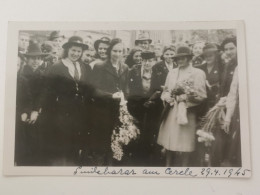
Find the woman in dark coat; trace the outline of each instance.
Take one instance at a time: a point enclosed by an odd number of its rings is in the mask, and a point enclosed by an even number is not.
[[[107,165],[112,163],[111,138],[113,130],[118,120],[119,114],[119,107],[121,92],[123,92],[126,97],[127,91],[127,86],[128,66],[121,62],[123,55],[123,47],[121,39],[113,39],[110,46],[107,51],[108,57],[107,61],[95,65],[94,69],[95,85],[98,91],[96,94],[96,110],[94,118],[95,122],[95,129],[93,138],[96,145],[93,149],[97,154],[97,161],[98,165]]]
[[[206,43],[203,49],[203,57],[205,61],[205,63],[196,67],[204,71],[206,76],[206,82],[207,98],[197,109],[198,118],[205,116],[205,115],[209,110],[211,108],[216,105],[220,98],[220,90],[221,76],[223,71],[223,67],[218,49],[217,45],[212,43]],[[219,164],[217,162],[220,157],[218,156],[222,153],[218,151],[221,147],[221,138],[219,133],[222,133],[220,129],[216,129],[216,131],[214,131],[214,136],[217,138],[215,142],[213,142],[211,154],[211,162],[213,166],[215,166]],[[198,162],[200,166],[203,165],[204,161],[204,144],[198,143],[198,150],[201,154],[194,153],[195,157],[199,158],[198,159],[197,163]]]
[[[79,164],[79,157],[80,149],[82,149],[81,137],[87,129],[86,104],[86,99],[90,98],[93,91],[93,89],[87,84],[86,71],[83,65],[78,62],[81,57],[83,50],[88,46],[83,43],[83,39],[77,36],[73,36],[63,45],[64,53],[63,58],[50,68],[48,78],[46,96],[47,103],[53,105],[53,119],[54,123],[53,130],[53,150],[55,153],[57,162],[52,163],[56,165],[70,166]]]
[[[217,103],[220,97],[220,89],[221,77],[223,70],[223,66],[220,57],[217,45],[212,43],[208,43],[204,46],[203,51],[203,56],[205,60],[205,63],[197,67],[204,71],[206,75],[207,95],[207,99],[204,112],[208,112],[207,111]]]
[[[150,90],[151,82],[152,68],[155,62],[155,53],[150,51],[145,51],[141,53],[142,59],[142,66],[135,66],[129,73],[128,83],[129,91],[128,102],[127,106],[128,106],[129,113],[137,119],[137,125],[140,130],[140,139],[137,144],[133,142],[131,148],[129,148],[129,152],[133,155],[134,165],[139,165],[148,166],[148,163],[152,164],[150,157],[152,152],[150,144],[154,144],[152,140],[153,138],[153,133],[151,130],[151,125],[153,125],[152,121],[154,120],[152,110],[148,103],[151,96],[152,95]]]

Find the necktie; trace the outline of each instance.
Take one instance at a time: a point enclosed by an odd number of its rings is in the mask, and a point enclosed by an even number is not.
[[[76,67],[76,62],[72,63],[74,64],[75,71],[74,72],[74,79],[77,81],[79,81],[80,77],[79,79],[79,73]]]

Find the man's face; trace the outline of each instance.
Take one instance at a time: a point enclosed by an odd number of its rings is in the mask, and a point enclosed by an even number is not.
[[[228,59],[229,58],[231,60],[235,60],[237,57],[237,47],[233,44],[235,43],[229,42],[231,43],[227,43],[224,47],[224,51]]]
[[[90,64],[94,59],[94,57],[95,51],[93,50],[85,50],[83,53],[82,57],[81,58],[82,62],[86,64]]]
[[[24,49],[26,51],[29,45],[29,36],[23,34],[19,36],[19,43],[18,43],[20,48]]]
[[[142,60],[142,64],[145,69],[149,69],[152,68],[155,63],[155,59],[153,58],[149,58],[151,59],[144,59]]]
[[[40,56],[29,56],[31,57],[27,57],[27,63],[33,70],[34,72],[42,63],[42,57]]]
[[[142,40],[144,41],[140,41],[138,44],[138,46],[144,49],[144,50],[148,50],[149,49],[149,45],[150,45],[148,40]]]

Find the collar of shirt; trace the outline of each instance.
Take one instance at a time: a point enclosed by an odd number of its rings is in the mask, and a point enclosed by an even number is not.
[[[67,67],[70,75],[74,78],[75,74],[75,67],[73,63],[70,59],[66,58],[67,59],[62,59],[63,64]],[[78,71],[79,75],[79,78],[81,78],[81,70],[79,62],[74,62],[76,63],[76,67]]]
[[[143,64],[141,67],[141,77],[143,77],[144,73],[145,70]],[[152,74],[152,70],[153,69],[149,70],[150,74]]]
[[[173,69],[173,63],[169,64],[165,61],[166,66],[170,72],[171,69]]]

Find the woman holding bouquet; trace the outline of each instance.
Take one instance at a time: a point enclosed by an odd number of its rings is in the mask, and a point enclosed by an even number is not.
[[[190,50],[187,46],[178,47],[177,53],[174,57],[178,65],[178,68],[171,70],[167,77],[164,90],[161,97],[164,102],[165,107],[160,128],[157,142],[166,149],[166,166],[188,166],[189,160],[189,154],[195,150],[195,132],[197,124],[196,107],[198,105],[207,98],[206,91],[206,77],[204,72],[196,68],[192,67],[191,63],[192,55]],[[174,156],[174,164],[171,164]],[[175,161],[179,159],[179,163]]]
[[[96,100],[95,102],[96,106],[95,116],[93,116],[95,125],[95,129],[94,133],[93,138],[96,144],[93,149],[96,153],[96,157],[99,165],[111,165],[112,161],[111,144],[111,140],[112,132],[115,126],[119,119],[119,110],[121,95],[122,91],[125,95],[127,88],[127,83],[128,67],[122,62],[123,54],[123,47],[122,40],[117,38],[112,40],[107,52],[108,59],[104,62],[96,64],[93,70],[95,80],[94,84],[97,89]]]

